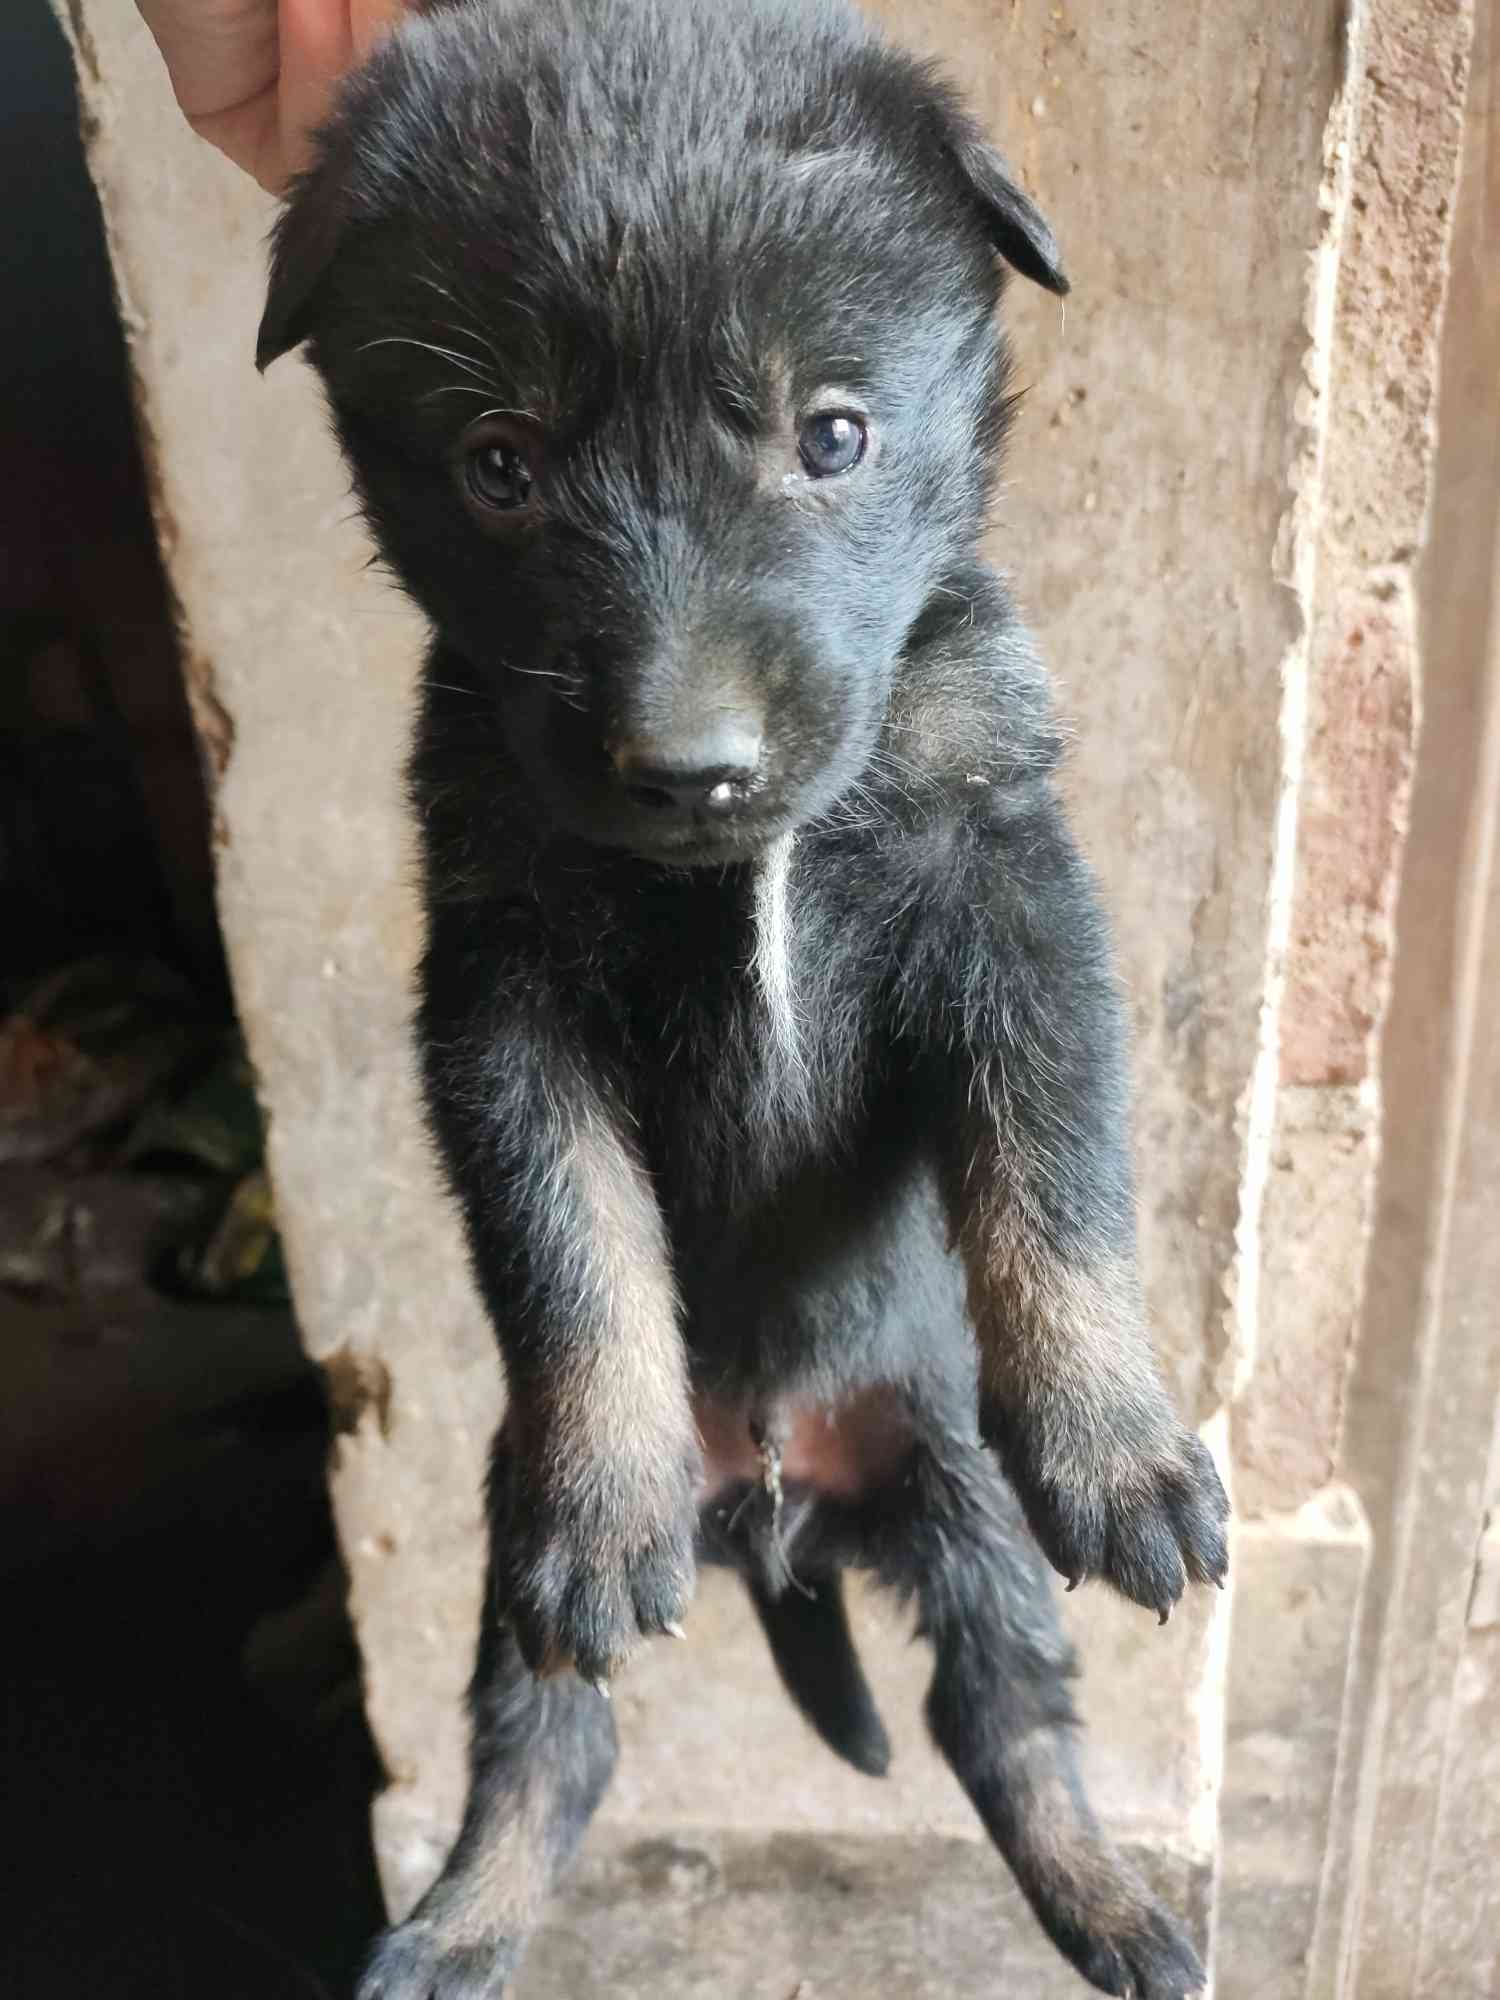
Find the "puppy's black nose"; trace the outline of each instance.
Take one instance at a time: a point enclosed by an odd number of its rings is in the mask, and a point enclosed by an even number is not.
[[[759,771],[762,749],[761,731],[746,717],[726,713],[689,736],[635,736],[616,746],[612,754],[615,771],[627,797],[637,806],[665,813],[704,810],[717,813],[733,811],[748,795]]]

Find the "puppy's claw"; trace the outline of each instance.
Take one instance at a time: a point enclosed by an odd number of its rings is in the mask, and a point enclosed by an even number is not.
[[[662,1628],[665,1635],[677,1640],[685,1640],[687,1636],[685,1630],[678,1621],[668,1621]]]
[[[1067,1593],[1072,1593],[1077,1589],[1084,1579],[1081,1575],[1075,1574],[1068,1577],[1065,1587]]]
[[[607,1702],[612,1700],[611,1690],[606,1680],[602,1677],[589,1678],[586,1683],[600,1696]]]
[[[1195,1435],[1168,1418],[1148,1449],[1117,1442],[1105,1468],[1084,1466],[1075,1480],[1059,1477],[1055,1465],[1040,1477],[1039,1442],[993,1425],[1008,1470],[1042,1549],[1071,1587],[1093,1575],[1106,1580],[1130,1600],[1159,1615],[1177,1601],[1188,1583],[1217,1581],[1227,1566],[1225,1527],[1229,1507],[1210,1454]]]
[[[1169,1622],[1171,1616],[1172,1606],[1168,1605],[1159,1610],[1159,1626],[1165,1627]]]

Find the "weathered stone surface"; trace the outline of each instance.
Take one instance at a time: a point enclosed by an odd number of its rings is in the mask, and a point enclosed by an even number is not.
[[[1348,1623],[1307,1668],[1307,1714],[1292,1782],[1265,1783],[1259,1812],[1245,1809],[1266,1777],[1237,1722],[1254,1708],[1233,1643],[1223,1801],[1221,1961],[1234,1990],[1318,1996],[1374,1991],[1369,1972],[1351,1985],[1350,1951],[1369,1816],[1358,1804],[1371,1651],[1386,1602],[1389,1467],[1372,1484],[1343,1451],[1350,1376],[1366,1314],[1367,1261],[1380,1172],[1380,1051],[1395,970],[1397,893],[1409,815],[1421,659],[1414,564],[1426,531],[1437,357],[1472,19],[1445,1],[1415,10],[1375,1],[1350,13],[1348,80],[1331,125],[1325,191],[1330,233],[1311,287],[1307,461],[1290,525],[1288,573],[1307,616],[1306,638],[1289,663],[1291,820],[1283,866],[1285,925],[1269,968],[1263,1178],[1251,1153],[1245,1241],[1257,1264],[1249,1355],[1233,1414],[1237,1500],[1252,1517],[1316,1504],[1326,1481],[1347,1479],[1371,1517],[1378,1556],[1342,1609]],[[1248,1563],[1237,1583],[1236,1630],[1278,1633],[1269,1685],[1283,1684],[1281,1565]],[[1269,1955],[1251,1891],[1267,1851],[1276,1855],[1277,1952]],[[1399,1351],[1388,1354],[1383,1395],[1411,1395]],[[1386,1450],[1399,1452],[1395,1426],[1386,1423]],[[1380,1991],[1417,1992],[1398,1980]]]
[[[1281,1024],[1281,1073],[1284,1087],[1355,1087],[1371,1072],[1374,1036],[1383,1017],[1393,949],[1392,920],[1410,777],[1418,653],[1416,608],[1406,572],[1386,572],[1335,588],[1334,599],[1320,618],[1297,830],[1297,890]]]
[[[993,1851],[984,1845],[918,1834],[811,1836],[783,1832],[769,1836],[690,1826],[667,1836],[601,1832],[592,1842],[552,1919],[538,1938],[518,1981],[518,2000],[570,2000],[599,1991],[623,2000],[722,2000],[870,2000],[879,1993],[904,2000],[946,2000],[954,1994],[1008,1994],[1031,2000],[1081,2000],[1091,1990],[1061,1961],[1036,1926]],[[1153,1852],[1131,1855],[1203,1942],[1207,1912],[1207,1871]]]
[[[1368,1533],[1356,1498],[1345,1489],[1329,1488],[1296,1514],[1256,1523],[1235,1534],[1234,1608],[1229,1650],[1225,1768],[1219,1808],[1224,1858],[1217,1902],[1217,2000],[1256,2000],[1305,1992],[1340,1748],[1352,1643],[1369,1557]]]
[[[1500,1234],[1495,1225],[1496,1188],[1500,1186],[1500,1039],[1475,1019],[1458,1101],[1450,1104],[1454,1180],[1446,1252],[1418,1343],[1402,1472],[1407,1482],[1391,1564],[1389,1613],[1376,1661],[1375,1701],[1364,1772],[1369,1826],[1354,1973],[1361,2000],[1491,1993],[1500,1923],[1500,1872],[1494,1867],[1495,1794],[1484,1794],[1484,1775],[1496,1773],[1494,1719],[1500,1704],[1500,1646],[1483,1621],[1485,1590],[1483,1522],[1497,1495],[1496,1412],[1500,1405]],[[1488,852],[1482,859],[1486,912],[1469,971],[1481,993],[1500,979],[1500,872],[1495,869],[1493,809]],[[1491,801],[1500,796],[1500,727],[1491,726],[1487,775]],[[1500,695],[1500,652],[1496,649],[1490,687]]]
[[[1493,4],[1479,7],[1442,367],[1442,401],[1430,541],[1417,574],[1422,614],[1422,728],[1395,931],[1395,979],[1379,1057],[1385,1136],[1366,1297],[1359,1324],[1340,1454],[1341,1475],[1358,1489],[1371,1524],[1373,1558],[1359,1625],[1309,1995],[1357,1994],[1360,2000],[1486,2000],[1495,1992],[1495,1837],[1481,1797],[1495,1736],[1484,1696],[1488,1640],[1465,1630],[1486,1504],[1495,1491],[1494,1036],[1480,983],[1495,976],[1494,813],[1500,790],[1500,668],[1493,615],[1500,564],[1500,152],[1494,141],[1500,47]],[[1452,49],[1436,51],[1436,70],[1452,72]]]
[[[1235,1416],[1250,1508],[1297,1505],[1327,1477],[1337,1450],[1342,1387],[1357,1324],[1378,1160],[1378,1097],[1358,1088],[1373,1076],[1392,975],[1395,903],[1408,807],[1420,661],[1412,564],[1423,542],[1431,476],[1438,348],[1461,139],[1472,11],[1459,0],[1432,0],[1420,10],[1375,0],[1348,18],[1349,75],[1331,121],[1323,191],[1329,219],[1324,259],[1311,278],[1308,421],[1311,455],[1290,520],[1290,576],[1307,619],[1306,637],[1287,665],[1299,694],[1289,752],[1295,820],[1287,866],[1288,928],[1271,976],[1277,1081],[1264,1216],[1253,1378]],[[1264,1478],[1264,1439],[1283,1439],[1273,1475],[1287,1472],[1286,1439],[1304,1458],[1295,1492]],[[1290,1244],[1307,1237],[1326,1202],[1319,1283]],[[1318,1129],[1338,1125],[1348,1142],[1332,1187]],[[1287,1176],[1308,1182],[1300,1228],[1285,1202]],[[1322,1115],[1312,1111],[1309,1091],[1320,1086],[1342,1093]]]
[[[1500,1905],[1496,1861],[1500,1853],[1500,1533],[1500,1435],[1497,1431],[1488,1484],[1487,1527],[1477,1555],[1465,1633],[1454,1668],[1442,1790],[1430,1848],[1431,1865],[1425,1885],[1419,1994],[1436,1996],[1466,1993],[1491,1995],[1500,1990]]]
[[[1366,1088],[1283,1088],[1278,1097],[1273,1149],[1260,1211],[1261,1281],[1264,1316],[1251,1389],[1234,1414],[1236,1505],[1243,1519],[1285,1511],[1318,1492],[1333,1475],[1362,1290],[1363,1260],[1373,1194],[1371,1146],[1377,1111],[1374,1091]]]
[[[1494,1993],[1500,1916],[1494,1804],[1496,1698],[1500,1698],[1500,1655],[1486,1611],[1493,1591],[1491,1526],[1500,1486],[1497,1413],[1500,1408],[1500,1236],[1494,1220],[1500,1176],[1500,1047],[1488,1006],[1500,969],[1500,634],[1493,591],[1500,566],[1500,409],[1494,395],[1494,356],[1500,352],[1500,150],[1494,146],[1499,41],[1491,13],[1485,42],[1489,147],[1474,146],[1461,279],[1467,315],[1454,329],[1451,407],[1467,426],[1447,432],[1437,531],[1455,537],[1454,598],[1432,604],[1433,739],[1413,839],[1420,833],[1425,885],[1436,852],[1451,854],[1451,874],[1432,910],[1404,898],[1411,963],[1386,1051],[1396,1104],[1417,1109],[1426,1082],[1425,1145],[1413,1166],[1392,1175],[1389,1211],[1431,1232],[1421,1288],[1403,1287],[1394,1304],[1415,1307],[1408,1318],[1371,1314],[1351,1404],[1349,1456],[1380,1503],[1391,1539],[1379,1610],[1362,1635],[1371,1687],[1358,1741],[1361,1831],[1347,1928],[1358,1990],[1384,2000]],[[1449,1009],[1435,1070],[1430,949],[1445,949]],[[1472,485],[1476,453],[1489,478]],[[1386,1403],[1400,1396],[1398,1424]]]

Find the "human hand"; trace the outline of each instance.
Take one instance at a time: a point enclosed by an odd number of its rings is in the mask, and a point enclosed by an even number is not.
[[[137,0],[138,8],[161,49],[178,102],[194,130],[274,193],[307,162],[311,134],[325,114],[337,79],[366,54],[413,0]]]

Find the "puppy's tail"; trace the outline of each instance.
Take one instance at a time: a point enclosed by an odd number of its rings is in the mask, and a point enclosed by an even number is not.
[[[776,1595],[752,1575],[746,1582],[785,1688],[806,1719],[836,1754],[867,1776],[885,1776],[890,1763],[890,1743],[854,1649],[839,1573],[831,1572],[801,1583],[792,1583]]]

